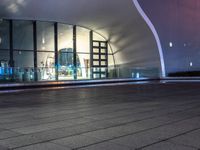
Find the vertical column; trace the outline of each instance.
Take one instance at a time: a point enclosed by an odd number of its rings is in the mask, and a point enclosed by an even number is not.
[[[10,50],[10,63],[9,61],[10,67],[14,67],[13,53],[13,22],[11,19],[9,22],[9,29],[10,43],[9,42]]]
[[[90,78],[93,79],[93,31],[90,31]]]
[[[33,21],[33,42],[34,56],[34,80],[37,81],[38,81],[38,73],[37,70],[38,72],[37,63],[37,22],[35,21]]]
[[[99,77],[101,80],[102,76],[102,68],[101,59],[102,61],[101,54],[102,54],[101,49],[102,48],[101,45],[101,41],[98,42],[99,48],[99,57],[98,64],[99,62],[98,68],[99,66],[98,70],[99,68]]]
[[[9,31],[10,41],[9,45],[10,49],[10,57],[9,64],[11,68],[10,70],[11,80],[15,79],[14,78],[14,66],[13,51],[13,22],[11,19],[9,22]]]
[[[55,52],[55,76],[57,82],[58,79],[58,23],[54,23],[54,38]]]
[[[76,31],[76,26],[73,26],[73,57],[74,71],[74,80],[78,79],[77,78],[77,61],[76,63],[77,57],[77,42],[76,33],[77,29]]]
[[[108,58],[109,60],[108,53],[108,41],[106,41],[106,77],[107,79],[109,74],[108,73],[109,69],[108,62],[109,61]]]

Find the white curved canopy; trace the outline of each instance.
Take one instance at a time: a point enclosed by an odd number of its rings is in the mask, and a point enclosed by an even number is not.
[[[115,63],[119,65],[127,66],[132,67],[156,67],[161,69],[161,66],[159,53],[155,39],[151,31],[147,25],[138,12],[132,0],[1,0],[0,7],[0,16],[1,18],[34,20],[51,21],[63,22],[65,23],[79,25],[88,28],[97,32],[104,36],[110,43],[112,47],[115,59]]]

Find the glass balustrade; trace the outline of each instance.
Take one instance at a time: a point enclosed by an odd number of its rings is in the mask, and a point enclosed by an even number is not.
[[[98,70],[103,69],[101,68],[96,67],[92,68],[88,67],[76,67],[78,68],[72,67],[57,67],[59,68],[53,67],[49,68],[45,67],[35,68],[21,68],[19,67],[15,68],[11,68],[7,67],[7,68],[0,67],[0,83],[5,83],[14,82],[18,83],[19,82],[30,82],[51,81],[60,81],[77,80],[81,80],[102,79],[107,79],[128,78],[137,79],[148,78],[152,78],[159,77],[160,73],[158,69],[156,68],[131,68],[111,67],[103,68],[105,73],[107,74],[99,76],[98,75],[94,76],[92,74],[92,70]]]

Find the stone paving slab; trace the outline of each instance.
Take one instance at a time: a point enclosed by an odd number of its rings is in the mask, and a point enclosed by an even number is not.
[[[13,94],[6,94],[0,95],[0,150],[16,149],[21,150],[64,150],[72,149],[99,150],[124,150],[143,149],[147,150],[156,149],[163,150],[178,149],[185,150],[200,149],[199,141],[200,133],[200,92],[199,94],[200,85],[196,83],[149,83],[145,84],[134,84],[100,87],[90,87],[84,88],[35,91],[21,92]]]
[[[65,145],[65,147],[63,146],[51,143],[44,143],[40,144],[37,144],[23,147],[15,149],[18,150],[71,150],[71,149],[66,147]]]
[[[198,130],[196,130],[192,132],[190,132],[186,134],[170,139],[170,142],[181,144],[183,145],[195,147],[200,149],[200,129]]]
[[[73,149],[78,149],[76,148],[84,147],[88,145],[91,145],[92,144],[101,142],[102,140],[92,137],[90,137],[82,135],[75,135],[77,136],[73,136],[57,140],[52,141],[52,143],[63,145],[64,145]]]
[[[79,150],[133,150],[131,148],[117,144],[112,143],[108,142],[105,142],[97,144],[82,148]]]
[[[168,142],[160,142],[162,143],[155,144],[142,149],[143,150],[196,150],[198,149],[194,148],[191,147],[178,144],[176,144]]]

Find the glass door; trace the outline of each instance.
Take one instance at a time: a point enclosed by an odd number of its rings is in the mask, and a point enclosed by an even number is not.
[[[92,78],[94,79],[98,79],[107,78],[108,74],[107,70],[108,64],[108,51],[107,42],[105,41],[97,41],[93,40],[92,43],[91,61],[92,73]]]

